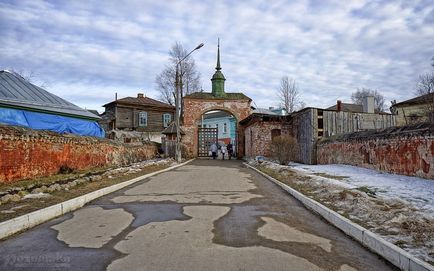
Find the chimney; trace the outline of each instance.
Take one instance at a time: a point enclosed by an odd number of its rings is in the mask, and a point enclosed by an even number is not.
[[[138,93],[137,96],[137,98],[144,98],[144,94],[142,93]]]
[[[336,111],[338,112],[342,111],[342,102],[339,100],[337,100],[337,104]]]
[[[115,101],[117,101],[117,92],[115,92]]]
[[[366,113],[374,113],[374,96],[365,96],[363,99],[362,105],[363,107],[363,112]]]

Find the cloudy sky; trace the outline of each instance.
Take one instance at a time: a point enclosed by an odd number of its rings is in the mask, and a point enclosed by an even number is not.
[[[194,53],[194,58],[202,77],[203,90],[211,90],[210,78],[214,72],[217,40],[220,36],[222,71],[226,78],[226,91],[231,92],[243,92],[254,100],[258,107],[278,106],[276,95],[281,76],[289,76],[298,82],[302,97],[307,106],[326,107],[335,103],[338,98],[349,103],[351,92],[361,87],[378,89],[385,97],[388,103],[393,99],[400,101],[411,98],[419,75],[433,70],[430,65],[434,52],[434,0],[374,1],[324,1],[320,0],[302,1],[143,1],[89,1],[44,1],[30,0],[10,1],[0,0],[0,69],[12,69],[34,74],[37,81],[46,82],[46,89],[80,106],[101,111],[101,105],[113,100],[115,91],[119,97],[135,96],[137,92],[144,92],[148,97],[158,98],[154,77],[168,64],[168,51],[175,41],[182,43],[186,49],[192,49],[201,42],[206,43],[203,48]]]

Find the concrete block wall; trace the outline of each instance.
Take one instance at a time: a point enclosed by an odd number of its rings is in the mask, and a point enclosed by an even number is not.
[[[379,170],[386,172],[411,176],[417,176],[430,179],[434,179],[434,124],[424,124],[423,125],[409,126],[398,128],[391,128],[376,132],[361,132],[350,135],[345,135],[332,139],[320,140],[317,145],[317,160],[318,164],[346,164]]]
[[[96,167],[115,166],[124,165],[152,158],[157,153],[157,148],[154,143],[133,145],[117,143],[110,140],[91,137],[84,137],[72,135],[63,135],[52,132],[44,131],[38,131],[20,127],[6,126],[0,126],[0,182],[11,182],[23,179],[45,176],[49,176],[57,173],[62,169],[84,170]]]

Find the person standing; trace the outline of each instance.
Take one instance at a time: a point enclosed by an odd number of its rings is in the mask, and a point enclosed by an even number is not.
[[[218,149],[216,144],[214,143],[213,143],[210,148],[210,150],[212,154],[213,159],[215,160],[217,156],[217,151]]]
[[[221,147],[222,159],[223,161],[225,159],[225,155],[227,151],[226,145],[223,144]]]
[[[228,155],[228,159],[231,160],[231,158],[233,155],[233,146],[230,142],[227,146]]]

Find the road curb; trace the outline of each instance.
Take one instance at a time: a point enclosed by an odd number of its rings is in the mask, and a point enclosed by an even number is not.
[[[26,230],[59,216],[75,210],[82,207],[87,203],[95,199],[111,193],[149,177],[184,166],[194,160],[194,158],[183,163],[161,170],[140,176],[133,179],[94,191],[89,193],[63,202],[26,214],[0,223],[0,239],[7,237],[21,231]]]
[[[279,186],[298,200],[309,209],[320,215],[330,223],[342,231],[356,240],[364,246],[381,256],[402,270],[407,271],[434,271],[434,267],[428,263],[417,258],[393,244],[388,242],[376,234],[364,228],[314,200],[302,194],[294,189],[266,174],[252,166],[246,163],[243,164],[265,177]]]

